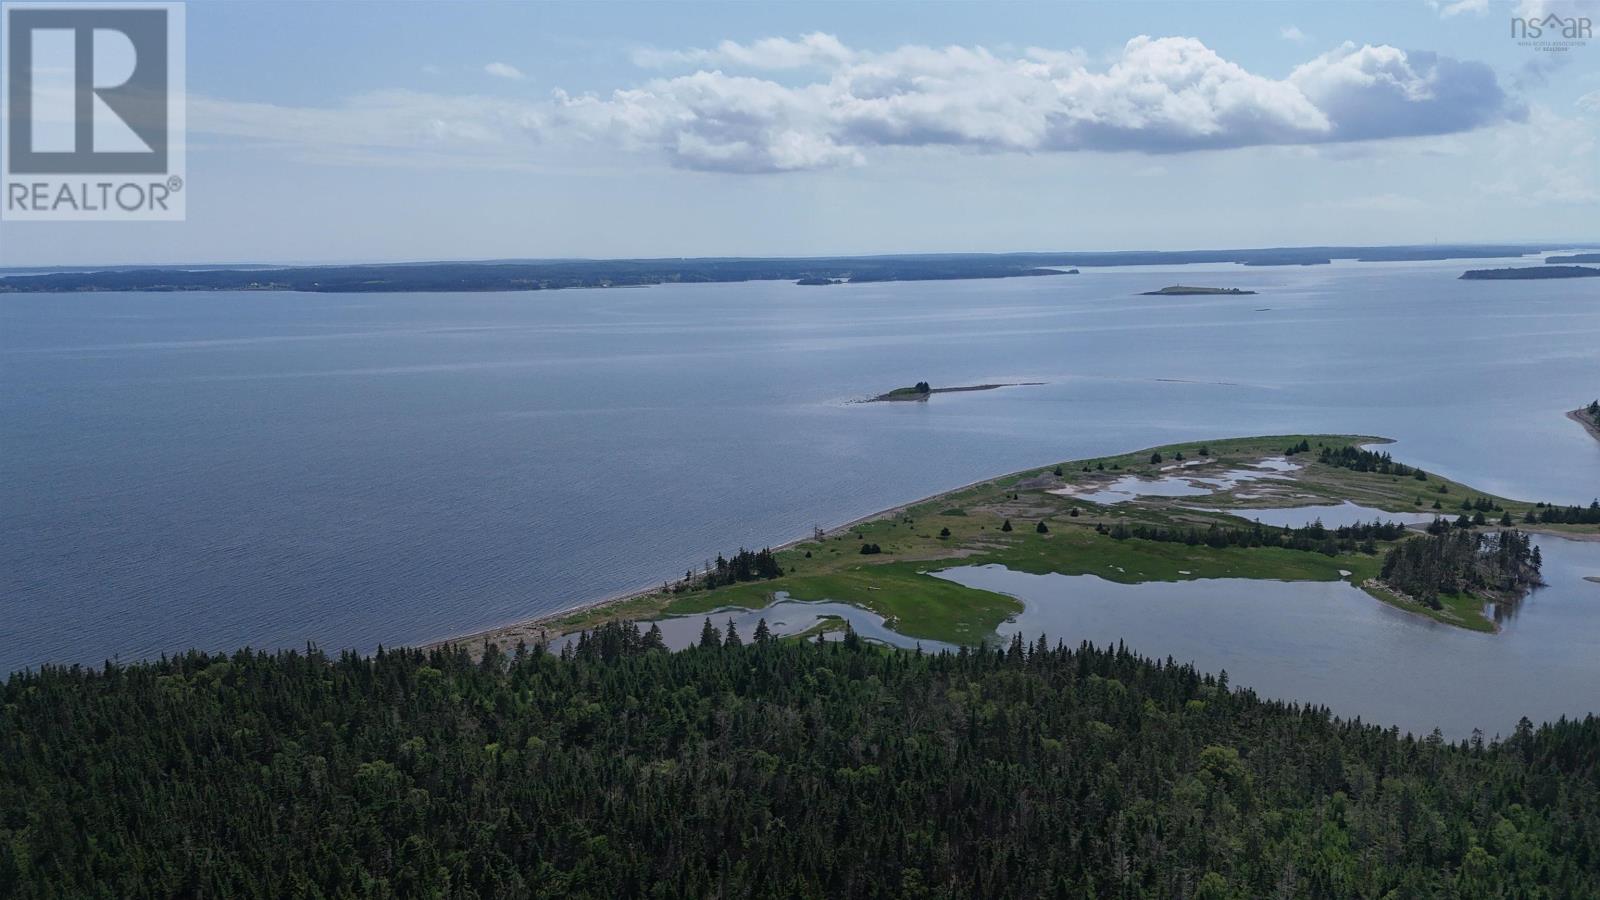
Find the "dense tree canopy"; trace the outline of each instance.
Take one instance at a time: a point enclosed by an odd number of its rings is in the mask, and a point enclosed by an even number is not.
[[[1600,894],[1600,719],[1519,728],[1503,742],[1454,744],[1332,718],[1326,710],[1266,702],[1185,666],[1144,661],[1124,651],[1028,644],[942,656],[884,651],[854,638],[826,645],[760,638],[732,645],[711,626],[706,646],[671,654],[633,626],[606,626],[563,658],[534,650],[475,661],[460,650],[382,652],[372,657],[292,653],[194,654],[150,664],[16,674],[0,688],[0,894],[21,897],[555,897],[1197,897],[1576,897]]]
[[[1439,608],[1438,595],[1466,592],[1487,592],[1517,598],[1529,587],[1541,584],[1541,552],[1524,533],[1514,530],[1484,533],[1470,531],[1430,528],[1430,534],[1398,544],[1386,554],[1382,572],[1383,581],[1391,587],[1435,608]]]

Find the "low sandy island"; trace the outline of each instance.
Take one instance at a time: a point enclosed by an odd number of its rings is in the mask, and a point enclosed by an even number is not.
[[[1597,440],[1600,440],[1600,426],[1590,417],[1586,408],[1581,408],[1567,413],[1567,417],[1583,426],[1588,433]]]

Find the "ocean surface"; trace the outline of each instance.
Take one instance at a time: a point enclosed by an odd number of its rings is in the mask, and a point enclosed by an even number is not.
[[[1600,494],[1600,445],[1562,413],[1600,395],[1600,286],[1588,280],[1461,282],[1461,270],[1499,264],[1484,260],[1278,268],[1210,267],[1095,269],[1055,277],[808,287],[766,282],[531,293],[334,295],[275,293],[0,295],[0,670],[241,646],[369,649],[467,633],[668,578],[722,551],[773,544],[956,485],[1023,467],[1171,442],[1259,433],[1360,432],[1393,437],[1403,460],[1511,497],[1585,503]],[[1046,385],[936,396],[926,403],[862,404],[850,402],[921,379],[940,385],[1042,380]],[[1177,282],[1249,287],[1257,296],[1142,297],[1137,293]],[[1126,626],[1129,645],[1157,657],[1180,652],[1161,631]]]

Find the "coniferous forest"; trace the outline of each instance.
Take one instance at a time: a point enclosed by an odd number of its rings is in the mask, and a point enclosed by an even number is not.
[[[1381,576],[1385,583],[1435,608],[1439,608],[1438,595],[1486,591],[1518,598],[1527,588],[1541,584],[1541,552],[1524,533],[1512,529],[1482,534],[1469,530],[1430,530],[1430,534],[1399,543],[1386,554]]]
[[[852,636],[826,646],[751,635],[735,642],[710,632],[700,647],[669,654],[630,625],[603,627],[562,658],[534,648],[475,660],[459,649],[325,657],[321,652],[197,654],[146,664],[14,674],[0,689],[0,895],[20,897],[1312,897],[1600,897],[1600,719],[1519,726],[1502,740],[1450,742],[1334,719],[1326,710],[1265,701],[1186,666],[1142,660],[1124,651],[1028,644],[938,656],[878,649]]]

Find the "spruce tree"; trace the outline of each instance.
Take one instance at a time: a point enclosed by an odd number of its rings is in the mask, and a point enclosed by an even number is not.
[[[718,631],[712,624],[709,618],[706,617],[699,642],[699,647],[710,649],[720,646],[720,640]]]

